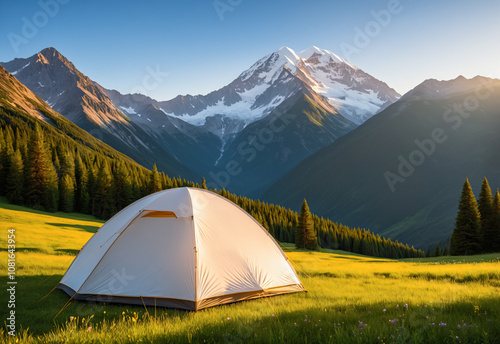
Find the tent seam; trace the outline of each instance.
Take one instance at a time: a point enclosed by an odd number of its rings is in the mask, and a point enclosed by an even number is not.
[[[194,299],[195,311],[199,310],[198,309],[197,285],[198,281],[197,275],[198,273],[198,264],[197,243],[197,239],[195,226],[194,215],[195,217],[194,211],[191,192],[191,188],[187,188],[189,196],[190,208],[192,211],[192,229],[194,241],[194,256],[195,254],[194,261],[195,266],[194,273]]]

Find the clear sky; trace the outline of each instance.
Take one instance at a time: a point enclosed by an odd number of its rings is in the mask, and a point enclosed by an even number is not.
[[[227,0],[127,1],[64,0],[16,1],[2,1],[0,8],[0,61],[9,61],[17,57],[28,57],[47,47],[53,46],[74,63],[79,70],[105,87],[127,93],[142,89],[148,95],[159,100],[170,99],[179,94],[205,94],[226,85],[260,58],[284,46],[300,51],[313,45],[330,50],[349,60],[360,68],[402,93],[406,92],[427,78],[451,79],[461,75],[468,77],[479,75],[500,78],[500,1],[496,0],[371,0],[343,1],[321,0]],[[144,79],[156,68],[156,79]]]

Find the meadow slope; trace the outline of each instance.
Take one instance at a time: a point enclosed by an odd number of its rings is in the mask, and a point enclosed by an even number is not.
[[[249,301],[207,309],[196,313],[162,308],[108,305],[79,302],[74,302],[64,309],[69,297],[60,290],[53,290],[81,247],[103,223],[92,217],[80,214],[46,213],[8,204],[0,198],[0,254],[3,282],[7,274],[7,236],[9,228],[15,228],[16,240],[17,287],[16,294],[16,338],[9,337],[5,326],[8,296],[5,281],[0,293],[2,324],[1,341],[33,343],[303,343],[500,343],[500,254],[471,257],[446,257],[442,259],[398,260],[377,259],[339,251],[308,252],[295,250],[290,245],[283,246],[308,292]]]

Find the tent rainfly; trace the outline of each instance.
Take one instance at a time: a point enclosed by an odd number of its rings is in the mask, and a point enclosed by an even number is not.
[[[263,297],[296,292],[305,290],[286,256],[272,236],[251,216],[232,202],[210,191],[194,188],[176,188],[158,192],[143,198],[125,208],[108,221],[94,234],[77,255],[58,286],[75,300],[144,305],[196,310],[223,304]]]

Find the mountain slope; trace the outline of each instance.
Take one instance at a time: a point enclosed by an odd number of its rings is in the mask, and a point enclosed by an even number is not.
[[[224,187],[236,192],[255,197],[259,196],[264,190],[285,173],[290,170],[303,159],[312,154],[321,148],[330,144],[343,135],[354,129],[356,125],[330,109],[326,109],[320,104],[321,100],[306,92],[300,92],[286,100],[268,116],[247,126],[238,136],[227,145],[215,169],[207,177],[207,182],[219,188]]]
[[[111,158],[121,160],[139,167],[137,163],[127,156],[117,151],[94,137],[74,124],[63,116],[56,112],[41,99],[19,81],[0,65],[0,108],[10,115],[2,115],[1,119],[7,123],[11,122],[16,118],[20,119],[27,125],[31,125],[35,122],[34,118],[47,123],[52,127],[52,131],[64,138],[76,142],[82,150],[90,150],[98,152],[103,155]]]
[[[114,106],[101,87],[84,75],[66,58],[53,48],[47,48],[37,54],[25,59],[18,59],[2,64],[13,75],[32,91],[45,101],[56,111],[64,116],[80,127],[111,146],[129,156],[141,164],[149,168],[156,162],[160,169],[173,176],[180,175],[192,178],[198,178],[197,174],[182,164],[152,138],[139,126],[130,121],[125,115]]]
[[[301,162],[298,166],[268,189],[263,195],[263,199],[296,208],[305,196],[312,211],[345,223],[369,228],[377,233],[424,248],[447,238],[451,235],[462,183],[468,177],[477,193],[483,176],[487,176],[492,186],[500,187],[500,134],[500,81],[479,77],[470,80],[460,77],[452,81],[444,82],[428,80],[355,130]]]
[[[217,136],[204,128],[195,126],[180,119],[167,115],[158,108],[158,102],[146,96],[137,94],[131,95],[123,95],[114,90],[105,90],[103,89],[116,107],[121,109],[136,125],[140,127],[165,150],[169,152],[185,165],[195,171],[200,175],[205,175],[213,167],[215,162],[219,156],[222,143],[221,139]]]

